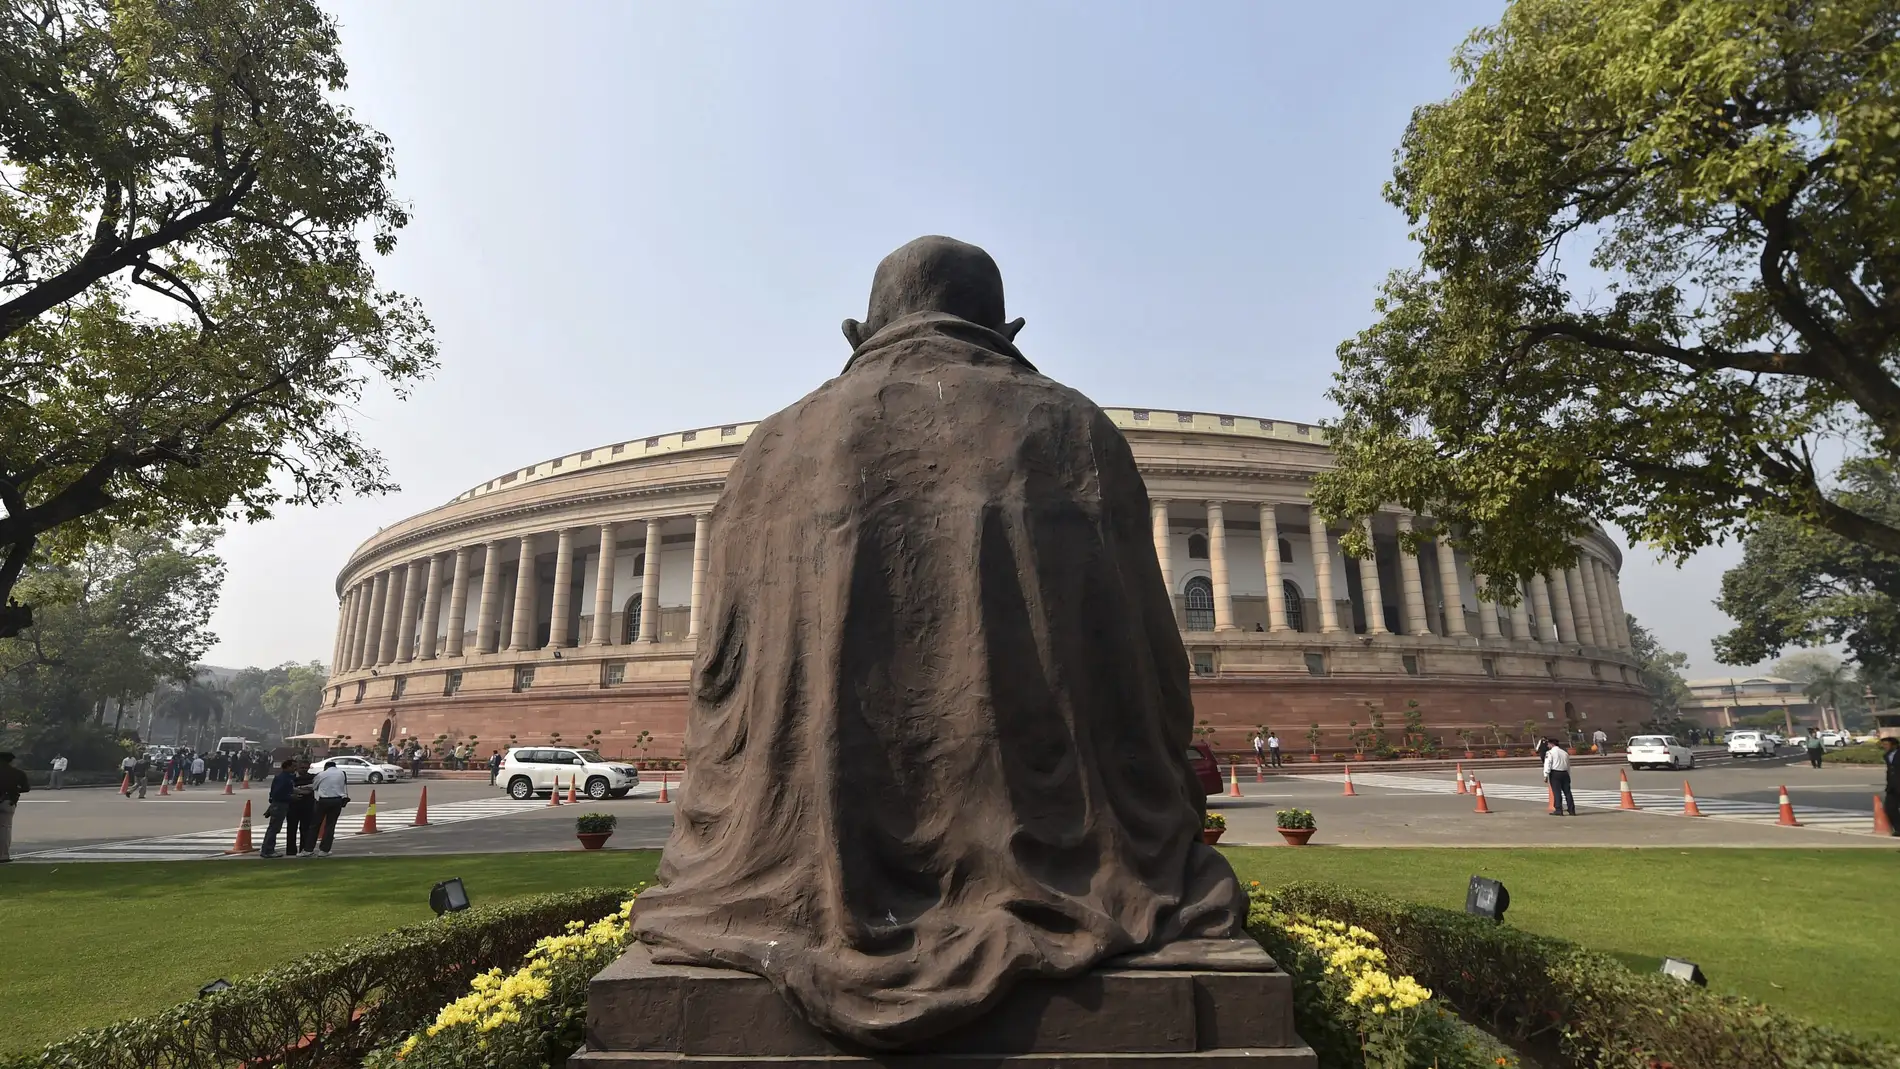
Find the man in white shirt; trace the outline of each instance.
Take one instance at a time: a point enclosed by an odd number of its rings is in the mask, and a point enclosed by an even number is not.
[[[136,785],[134,781],[134,772],[137,762],[133,756],[127,755],[122,761],[121,765],[123,774],[122,783],[122,792],[126,797],[130,797]]]
[[[1607,749],[1608,738],[1605,732],[1601,729],[1597,729],[1593,735],[1593,741],[1595,745],[1596,752],[1600,755],[1609,753]]]
[[[192,759],[190,770],[191,780],[194,785],[200,785],[204,783],[206,767],[203,757],[199,755]]]
[[[49,788],[55,790],[63,790],[63,779],[68,766],[68,759],[61,754],[55,756],[50,764]]]
[[[1568,816],[1576,816],[1575,802],[1571,784],[1570,757],[1562,740],[1551,743],[1544,756],[1544,777],[1549,785],[1552,796],[1552,808],[1549,815],[1563,815],[1567,805]]]
[[[320,836],[318,842],[318,855],[327,857],[331,853],[336,827],[343,809],[350,800],[347,791],[347,778],[342,768],[334,762],[327,762],[317,773],[313,783]]]
[[[1276,733],[1270,733],[1266,741],[1272,767],[1281,767],[1283,763],[1282,758],[1281,743]]]

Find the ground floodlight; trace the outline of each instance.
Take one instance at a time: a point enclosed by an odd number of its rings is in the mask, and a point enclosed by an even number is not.
[[[208,997],[219,993],[233,986],[229,981],[223,978],[218,978],[200,988],[198,994],[200,998]]]
[[[471,906],[461,878],[453,878],[434,885],[430,893],[430,906],[438,916],[446,912],[464,911]]]
[[[1509,891],[1497,880],[1475,875],[1470,880],[1465,908],[1467,913],[1486,917],[1500,924],[1510,903]]]
[[[1697,964],[1677,958],[1665,958],[1659,972],[1683,982],[1707,987],[1707,979]]]

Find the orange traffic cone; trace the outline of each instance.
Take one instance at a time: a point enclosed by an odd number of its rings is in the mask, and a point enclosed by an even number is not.
[[[1779,787],[1779,809],[1777,826],[1800,826],[1794,815],[1790,799],[1784,785]]]
[[[255,851],[252,840],[252,814],[250,801],[247,799],[238,829],[234,846],[230,853],[235,854],[247,854]]]
[[[578,804],[577,776],[571,776],[569,789],[567,799],[567,804]]]
[[[1619,810],[1636,810],[1640,808],[1635,804],[1629,783],[1625,771],[1620,770],[1620,793]]]
[[[420,799],[413,822],[413,826],[426,826],[429,822],[427,816],[427,790],[425,785],[422,790]]]
[[[1468,794],[1469,792],[1466,786],[1461,764],[1458,764],[1455,779],[1455,794]]]
[[[1887,816],[1879,794],[1874,794],[1873,799],[1874,827],[1873,833],[1881,835],[1892,835],[1894,830]]]
[[[159,792],[160,797],[169,795],[169,781],[161,779],[161,788]]]
[[[240,790],[248,792],[251,788],[250,775],[249,777],[248,766],[243,774],[242,782]]]
[[[131,775],[128,771],[123,777],[120,789],[121,794],[129,797],[132,788]]]
[[[1700,817],[1704,816],[1697,805],[1688,781],[1684,782],[1684,802],[1683,815],[1689,817]]]
[[[359,834],[373,834],[378,832],[376,817],[376,791],[372,790],[365,816]]]
[[[561,804],[560,797],[560,788],[557,779],[550,791],[549,807],[559,806]]]
[[[1231,776],[1228,797],[1238,798],[1243,797],[1239,784],[1237,765],[1230,765],[1230,770]]]
[[[661,774],[661,791],[658,799],[658,803],[669,803],[668,788],[668,778],[664,771]]]
[[[1492,812],[1486,801],[1481,782],[1473,776],[1472,782],[1472,791],[1476,797],[1475,813],[1488,814]]]
[[[1260,784],[1264,783],[1264,765],[1256,763],[1256,784]]]
[[[1356,791],[1354,788],[1350,772],[1350,765],[1347,765],[1344,770],[1344,781],[1343,796],[1356,796]]]
[[[223,792],[226,796],[230,796],[234,794],[233,781],[231,775],[227,771],[227,777],[225,781],[225,787]]]
[[[1547,782],[1547,810],[1550,815],[1558,815],[1557,803],[1554,793],[1554,787]]]

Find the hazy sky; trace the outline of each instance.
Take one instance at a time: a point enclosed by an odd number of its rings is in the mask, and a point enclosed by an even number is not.
[[[1466,34],[1501,11],[1499,2],[1196,3],[505,3],[333,0],[351,73],[350,105],[395,142],[399,193],[413,204],[415,221],[381,271],[385,284],[421,298],[439,331],[442,370],[404,402],[377,395],[360,412],[361,433],[385,454],[402,491],[232,528],[223,548],[231,566],[208,662],[232,666],[329,657],[336,619],[335,576],[352,548],[378,528],[526,463],[635,436],[764,417],[835,373],[849,353],[838,322],[863,315],[871,269],[883,254],[919,234],[943,233],[986,246],[1003,267],[1012,314],[1029,320],[1019,342],[1042,370],[1105,403],[1314,420],[1326,416],[1335,346],[1367,324],[1376,285],[1389,269],[1412,261],[1402,217],[1378,195],[1410,109],[1454,90],[1447,59]],[[1735,548],[1704,554],[1679,572],[1640,547],[1627,552],[1622,584],[1629,610],[1692,659],[1692,675],[1716,672],[1708,640],[1729,625],[1711,603]]]

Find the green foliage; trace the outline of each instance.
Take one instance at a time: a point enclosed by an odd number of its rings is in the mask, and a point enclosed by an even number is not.
[[[1861,765],[1884,765],[1884,748],[1877,743],[1862,743],[1825,751],[1824,759],[1825,763],[1841,763]]]
[[[1276,826],[1280,828],[1293,829],[1316,829],[1316,824],[1314,816],[1310,810],[1294,808],[1276,811]]]
[[[1666,649],[1632,615],[1626,617],[1633,653],[1637,661],[1639,678],[1650,697],[1653,722],[1664,723],[1679,719],[1681,705],[1690,695],[1686,681],[1681,673],[1688,663],[1687,654]]]
[[[467,988],[473,976],[489,968],[512,967],[542,938],[563,931],[570,922],[588,923],[616,909],[628,893],[623,890],[589,890],[540,895],[492,906],[481,906],[318,952],[235,984],[226,991],[147,1016],[84,1031],[33,1054],[0,1059],[0,1069],[148,1069],[212,1069],[242,1062],[312,1069],[354,1069],[369,1050],[407,1035]]]
[[[617,828],[617,815],[608,813],[587,813],[579,815],[576,819],[576,830],[580,833],[611,833]]]
[[[388,188],[393,169],[388,141],[336,101],[346,81],[333,19],[312,0],[44,0],[0,9],[0,163],[9,178],[0,188],[0,393],[14,401],[0,408],[0,594],[7,597],[36,548],[62,560],[115,525],[264,517],[276,506],[389,489],[381,459],[357,437],[347,419],[372,380],[403,391],[435,364],[431,327],[413,300],[377,288],[371,255],[388,255],[409,215]],[[0,612],[0,637],[27,625],[30,611]]]
[[[1797,4],[1751,0],[1512,0],[1497,25],[1474,33],[1453,60],[1460,91],[1412,114],[1385,197],[1409,218],[1420,259],[1389,276],[1375,304],[1377,322],[1342,346],[1334,397],[1342,415],[1327,427],[1338,467],[1315,479],[1314,504],[1337,520],[1395,505],[1436,516],[1489,579],[1491,598],[1515,604],[1515,579],[1575,559],[1574,539],[1598,521],[1614,521],[1636,539],[1683,556],[1773,513],[1900,555],[1900,527],[1828,496],[1813,459],[1824,438],[1865,456],[1900,453],[1900,385],[1893,373],[1900,318],[1900,13],[1889,0]],[[1349,553],[1363,552],[1357,528],[1346,535]]]
[[[1634,973],[1613,959],[1557,939],[1534,935],[1471,915],[1411,904],[1335,885],[1296,883],[1268,895],[1272,907],[1359,926],[1373,933],[1394,967],[1422,982],[1463,1017],[1524,1048],[1561,1044],[1571,1062],[1609,1069],[1651,1069],[1663,1063],[1678,1069],[1792,1069],[1900,1066],[1900,1048],[1803,1022],[1739,997],[1721,995],[1656,974]]]
[[[313,729],[315,712],[320,708],[323,688],[328,679],[328,668],[320,662],[313,661],[306,664],[288,662],[271,668],[249,667],[239,670],[224,686],[228,701],[228,717],[231,722],[268,738],[301,734]]]

